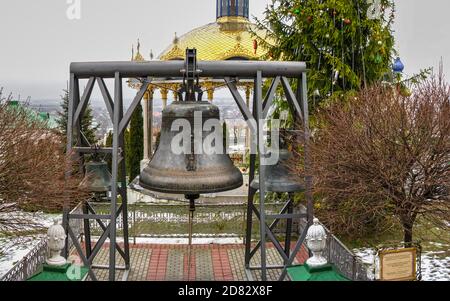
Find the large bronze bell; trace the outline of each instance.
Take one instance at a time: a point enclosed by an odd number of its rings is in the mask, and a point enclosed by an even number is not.
[[[201,143],[212,133],[213,129],[206,131],[203,127],[207,121],[212,119],[219,120],[220,116],[219,108],[205,101],[178,101],[174,102],[163,111],[160,143],[150,163],[140,174],[140,185],[146,189],[159,192],[176,194],[193,195],[226,191],[235,189],[243,185],[243,177],[239,170],[235,167],[227,154],[205,152],[196,154],[194,150],[195,146],[202,147]],[[171,149],[174,137],[180,132],[172,131],[173,122],[184,118],[191,126],[191,144],[192,150],[179,154]],[[194,112],[201,113],[202,118],[201,139],[194,139]]]
[[[292,156],[291,152],[286,149],[278,149],[279,155],[279,159],[276,165],[268,165],[259,167],[264,168],[265,172],[266,182],[265,180],[266,191],[270,192],[285,193],[291,193],[304,191],[304,186],[296,180],[295,175],[294,177],[288,168],[289,160]],[[250,185],[253,189],[259,190],[259,180],[257,175]]]
[[[85,177],[81,183],[80,182],[80,187],[94,193],[105,193],[111,190],[111,186],[112,180],[110,172],[109,172],[107,163],[103,161],[99,162],[89,162],[85,164],[86,174],[85,172]]]

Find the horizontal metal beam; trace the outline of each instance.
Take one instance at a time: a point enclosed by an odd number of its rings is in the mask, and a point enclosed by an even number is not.
[[[108,269],[111,267],[108,265],[92,265],[91,268],[96,269]],[[126,270],[128,269],[124,266],[116,266],[115,269],[120,270]]]
[[[69,219],[102,219],[107,220],[111,219],[111,215],[107,215],[89,214],[69,214]]]
[[[98,153],[107,154],[112,153],[112,148],[110,147],[95,148],[89,147],[73,147],[73,150],[80,153]],[[119,148],[119,152],[121,151]]]
[[[282,269],[285,267],[282,265],[268,265],[267,264],[266,269]],[[247,269],[252,270],[260,270],[263,268],[260,266],[251,266]]]
[[[185,61],[159,61],[143,62],[115,61],[109,62],[75,62],[70,64],[70,72],[80,79],[93,77],[114,78],[115,73],[119,72],[121,76],[125,78],[136,77],[182,77],[182,71],[185,67]],[[198,68],[201,72],[200,77],[208,77],[221,78],[226,77],[255,78],[257,71],[262,71],[262,77],[272,77],[281,76],[291,78],[297,78],[304,72],[306,72],[306,62],[286,62],[264,61],[198,61]]]
[[[306,218],[307,216],[307,214],[275,214],[271,215],[266,215],[266,218],[269,219],[297,219]]]

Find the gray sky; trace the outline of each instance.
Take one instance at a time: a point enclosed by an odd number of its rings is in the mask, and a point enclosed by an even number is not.
[[[29,95],[34,99],[46,98],[53,99],[58,98],[66,84],[70,61],[129,60],[131,56],[131,45],[136,43],[137,38],[141,38],[141,53],[147,58],[151,48],[156,56],[172,42],[175,31],[180,35],[194,28],[215,20],[215,0],[120,0],[81,0],[81,20],[69,20],[66,15],[66,11],[69,6],[65,0],[0,0],[0,85],[16,95],[20,93],[23,98]],[[397,47],[406,66],[405,72],[409,74],[417,72],[421,68],[436,65],[443,56],[446,74],[450,71],[449,55],[450,51],[450,20],[448,16],[450,1],[440,0],[396,0],[397,6],[396,33]],[[251,15],[261,17],[265,6],[271,0],[250,0]]]

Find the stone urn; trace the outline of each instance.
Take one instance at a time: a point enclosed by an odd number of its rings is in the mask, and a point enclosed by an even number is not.
[[[322,256],[322,254],[326,247],[326,242],[327,236],[324,227],[320,225],[319,220],[315,218],[312,225],[308,228],[306,239],[307,246],[312,253],[314,255],[305,262],[310,267],[315,268],[324,266],[328,263],[326,258]]]
[[[65,246],[65,242],[66,236],[65,231],[61,224],[60,224],[58,219],[54,219],[54,224],[49,227],[47,234],[49,254],[48,260],[47,258],[46,263],[51,266],[61,266],[66,264],[67,260],[61,256],[61,252]]]

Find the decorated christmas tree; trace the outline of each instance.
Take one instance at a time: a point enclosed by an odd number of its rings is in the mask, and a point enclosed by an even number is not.
[[[264,20],[256,20],[259,27],[268,31],[268,37],[257,37],[257,42],[268,49],[268,58],[276,60],[303,61],[308,63],[309,91],[312,109],[324,99],[354,91],[376,81],[393,79],[392,72],[392,64],[395,58],[394,41],[392,26],[395,13],[394,3],[390,0],[275,0],[266,8]]]

